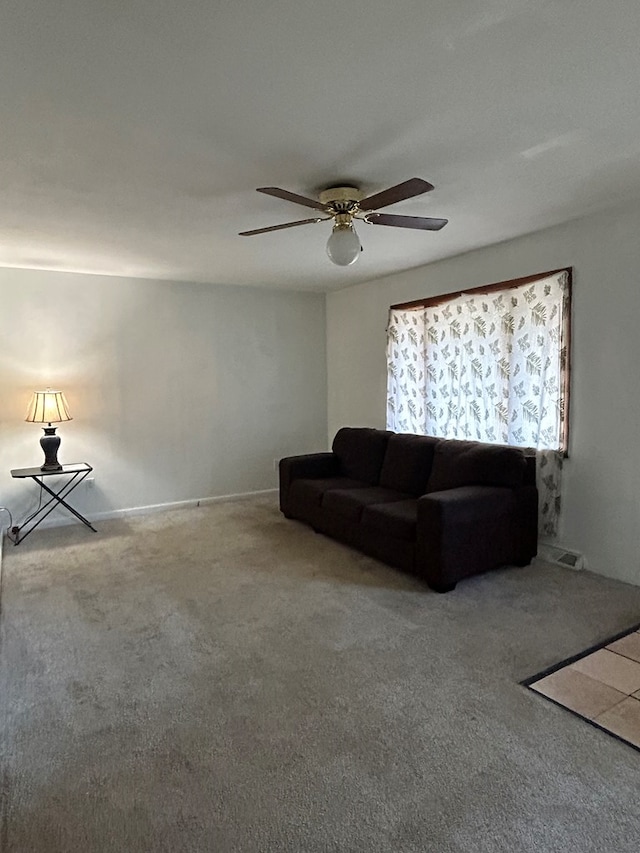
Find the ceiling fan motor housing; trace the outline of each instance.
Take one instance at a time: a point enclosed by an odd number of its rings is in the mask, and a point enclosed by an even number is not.
[[[352,214],[356,212],[358,208],[358,202],[363,198],[363,194],[357,187],[341,187],[330,188],[320,193],[319,200],[329,211],[338,214]]]

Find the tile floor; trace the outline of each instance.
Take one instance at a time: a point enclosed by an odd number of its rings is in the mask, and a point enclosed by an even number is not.
[[[548,674],[524,681],[527,686],[640,749],[640,625],[621,637],[605,643],[557,667]]]

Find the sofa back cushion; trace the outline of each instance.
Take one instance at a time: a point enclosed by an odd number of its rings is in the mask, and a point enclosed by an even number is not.
[[[392,434],[389,438],[380,476],[380,485],[406,494],[418,496],[425,492],[432,467],[435,449],[440,440],[431,437],[406,434]]]
[[[452,440],[440,440],[435,450],[433,465],[426,492],[434,492],[463,486],[480,485],[514,487],[522,485],[525,479],[526,461],[524,453],[520,448]]]
[[[380,473],[388,440],[393,433],[370,428],[362,428],[344,427],[339,430],[334,439],[332,447],[333,453],[340,459],[341,472],[344,476],[373,485],[378,485]]]

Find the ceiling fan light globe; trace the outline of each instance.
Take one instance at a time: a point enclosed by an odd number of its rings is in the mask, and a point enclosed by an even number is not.
[[[333,263],[340,266],[347,266],[353,264],[359,256],[361,251],[361,245],[360,240],[355,230],[352,225],[339,224],[334,226],[326,247],[327,254]]]

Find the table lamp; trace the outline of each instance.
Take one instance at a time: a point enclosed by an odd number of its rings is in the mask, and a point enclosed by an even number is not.
[[[58,463],[57,454],[61,439],[56,434],[56,427],[51,424],[72,420],[63,391],[46,390],[34,392],[27,412],[26,421],[32,423],[46,423],[47,427],[43,427],[44,433],[40,440],[45,456],[45,462],[41,467],[41,471],[48,471],[61,470],[63,466]]]

